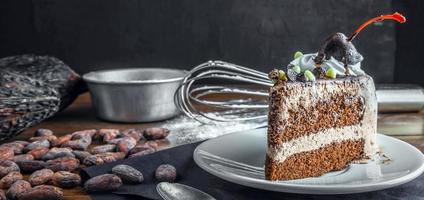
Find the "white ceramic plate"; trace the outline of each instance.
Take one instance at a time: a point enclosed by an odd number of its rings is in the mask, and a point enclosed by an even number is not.
[[[390,160],[383,156],[376,156],[376,160],[365,164],[351,164],[348,168],[341,171],[331,172],[319,177],[302,179],[287,181],[269,181],[264,179],[264,174],[263,170],[266,150],[266,128],[258,129],[230,134],[206,141],[199,145],[194,152],[194,160],[201,168],[214,175],[228,181],[238,184],[261,189],[274,191],[307,194],[344,194],[365,192],[379,190],[396,186],[410,181],[419,176],[424,171],[424,156],[420,151],[411,145],[398,139],[379,134],[378,133],[377,140],[380,149]],[[223,162],[224,158],[232,163]]]

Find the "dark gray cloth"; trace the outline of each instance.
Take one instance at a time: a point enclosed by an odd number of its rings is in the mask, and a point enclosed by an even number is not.
[[[242,199],[250,200],[265,199],[269,200],[286,199],[330,200],[335,199],[356,199],[360,200],[367,199],[424,199],[424,174],[410,182],[394,188],[379,191],[364,193],[344,195],[305,195],[285,193],[273,192],[251,188],[228,182],[218,178],[208,173],[197,166],[192,158],[193,151],[199,143],[194,143],[176,147],[145,156],[131,158],[99,166],[90,167],[85,169],[81,172],[84,179],[106,173],[110,173],[112,167],[118,164],[126,164],[134,167],[142,172],[145,179],[142,184],[134,185],[124,185],[112,194],[92,194],[93,200],[110,200],[147,199],[161,199],[156,192],[155,187],[157,183],[154,178],[154,170],[161,164],[167,163],[176,166],[178,174],[177,182],[192,186],[208,193],[219,200],[244,200]]]

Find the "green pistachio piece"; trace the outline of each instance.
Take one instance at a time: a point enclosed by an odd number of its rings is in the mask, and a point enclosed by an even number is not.
[[[304,74],[306,77],[308,81],[315,81],[316,80],[315,77],[311,71],[307,70],[306,71],[305,69]]]
[[[296,59],[304,55],[303,54],[303,53],[299,51],[297,51],[296,53],[295,51],[294,58],[295,59]]]
[[[296,65],[291,69],[294,71],[298,74],[302,71],[301,70],[300,66]]]
[[[331,67],[327,70],[326,75],[326,76],[332,79],[335,79],[337,75],[336,70],[333,68]]]
[[[287,81],[288,79],[286,74],[283,70],[279,70],[279,77],[278,75],[279,80]]]

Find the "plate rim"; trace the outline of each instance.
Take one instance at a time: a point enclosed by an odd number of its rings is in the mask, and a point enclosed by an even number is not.
[[[359,184],[348,184],[318,185],[314,185],[283,182],[276,182],[248,177],[247,177],[232,173],[223,171],[218,171],[207,165],[198,153],[199,149],[210,141],[230,137],[234,134],[250,134],[248,132],[265,130],[268,128],[260,128],[241,132],[236,132],[224,135],[204,141],[196,147],[193,153],[193,158],[195,162],[199,167],[212,175],[224,180],[237,184],[260,189],[272,191],[303,194],[348,194],[375,191],[394,187],[411,181],[421,175],[424,171],[424,154],[414,146],[406,142],[396,138],[382,134],[377,133],[377,137],[381,137],[387,140],[390,140],[401,143],[416,152],[417,158],[421,157],[421,166],[407,174],[393,179],[378,182]],[[335,190],[343,187],[343,191],[335,191]],[[273,187],[266,187],[271,186]]]

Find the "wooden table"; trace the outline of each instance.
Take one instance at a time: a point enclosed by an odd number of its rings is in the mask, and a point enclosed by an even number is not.
[[[124,123],[115,123],[102,121],[96,118],[94,111],[91,106],[91,102],[89,94],[85,93],[78,98],[70,107],[53,117],[35,126],[30,128],[22,133],[14,139],[20,139],[25,140],[31,137],[37,128],[45,128],[53,130],[57,136],[67,134],[76,131],[86,129],[114,128],[118,129],[137,128],[145,128],[155,126],[157,123],[140,123],[136,124]],[[419,113],[385,114],[379,114],[378,127],[379,132],[387,133],[410,143],[418,148],[422,151],[424,151],[424,112]],[[85,200],[90,198],[81,188],[65,189],[65,199],[72,200],[78,199]]]

